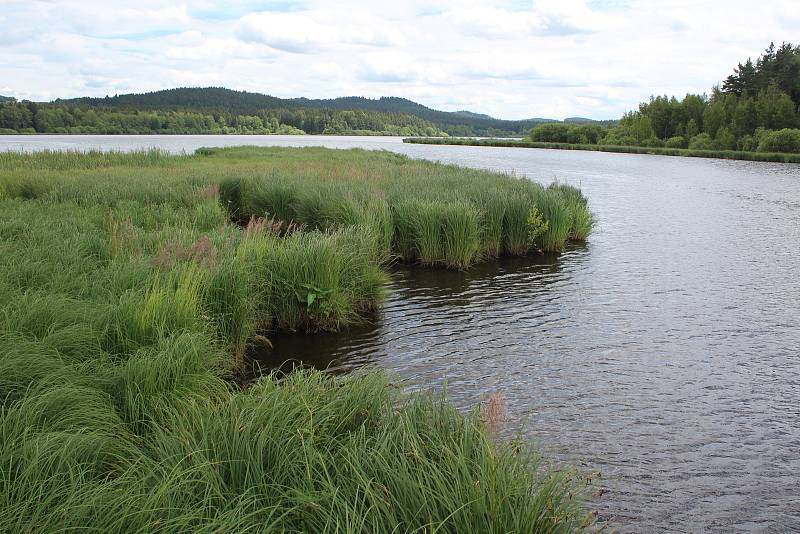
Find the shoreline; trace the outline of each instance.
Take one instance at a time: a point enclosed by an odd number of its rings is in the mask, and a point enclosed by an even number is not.
[[[409,137],[403,139],[403,143],[416,144],[447,145],[458,146],[475,146],[542,149],[571,150],[602,152],[703,158],[766,162],[791,163],[800,163],[800,154],[784,153],[771,153],[736,151],[720,150],[700,150],[657,147],[624,146],[610,145],[599,145],[535,142],[520,140],[496,139],[453,138]]]

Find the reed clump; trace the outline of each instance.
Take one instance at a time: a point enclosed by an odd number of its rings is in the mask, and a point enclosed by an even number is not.
[[[226,178],[220,185],[220,197],[235,221],[244,224],[253,217],[282,221],[283,225],[301,224],[310,229],[323,231],[351,226],[376,227],[385,252],[402,261],[463,270],[476,263],[505,255],[523,256],[541,251],[548,252],[562,250],[570,240],[585,240],[591,231],[593,220],[585,199],[577,188],[563,184],[556,189],[507,175],[411,160],[392,154],[376,155],[357,150],[349,151],[353,159],[348,162],[349,174],[341,175],[340,169],[327,167],[327,161],[311,161],[307,167],[301,169],[285,159],[272,158],[270,172],[260,176],[239,176]],[[529,242],[528,212],[537,208],[548,223],[551,216],[555,218],[549,234],[539,242]],[[214,151],[211,158],[229,159],[239,152],[223,149]],[[566,232],[562,231],[563,220],[570,225]]]

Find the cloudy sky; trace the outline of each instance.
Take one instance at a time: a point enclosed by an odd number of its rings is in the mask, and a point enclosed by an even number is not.
[[[466,109],[505,118],[585,116],[598,119],[615,118],[652,94],[682,95],[688,92],[705,92],[725,77],[737,62],[759,54],[771,41],[800,40],[800,0],[535,0],[423,1],[339,0],[213,1],[111,0],[48,1],[44,0],[0,0],[0,94],[36,100],[89,95],[100,96],[184,86],[222,86],[285,97],[402,96],[444,111]]]

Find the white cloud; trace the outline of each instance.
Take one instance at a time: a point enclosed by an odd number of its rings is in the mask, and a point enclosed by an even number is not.
[[[224,38],[216,37],[208,37],[196,32],[187,32],[184,39],[169,39],[176,44],[165,49],[163,53],[164,57],[177,62],[186,61],[195,61],[206,62],[214,60],[220,61],[245,58],[266,60],[275,56],[275,52],[259,44],[246,43],[231,37]]]
[[[316,78],[320,80],[335,81],[343,81],[347,79],[347,71],[342,67],[333,63],[311,63],[311,69]]]
[[[391,46],[402,43],[402,38],[399,33],[389,28],[382,28],[383,21],[362,13],[350,14],[345,18],[338,12],[322,11],[314,14],[303,12],[296,13],[262,12],[248,14],[241,18],[236,36],[246,42],[265,44],[275,49],[295,53],[318,53],[333,49],[341,49],[343,45]]]
[[[533,0],[459,0],[388,2],[360,0],[283,0],[265,3],[253,0],[176,2],[165,0],[109,1],[89,0],[0,0],[0,78],[5,86],[0,93],[35,99],[145,91],[182,85],[214,85],[268,93],[283,97],[404,96],[436,109],[467,109],[506,118],[575,116],[616,117],[652,94],[704,92],[728,75],[736,63],[761,52],[772,41],[799,39],[800,19],[797,0],[763,0],[756,10],[747,0]]]
[[[566,35],[596,31],[602,28],[608,16],[591,11],[584,0],[541,0],[526,9],[511,9],[483,4],[468,6],[459,6],[445,12],[443,16],[466,34],[488,38],[514,37],[518,38],[533,35]]]
[[[442,16],[465,33],[487,38],[494,38],[511,35],[527,35],[546,29],[546,21],[536,13],[532,11],[524,12],[515,12],[495,7],[482,5],[474,7],[458,7],[446,12]]]
[[[315,52],[334,42],[335,36],[331,29],[318,23],[312,18],[306,14],[284,13],[252,13],[242,18],[237,37],[246,42],[265,44],[275,49],[289,52],[302,53]]]
[[[402,52],[383,52],[385,53],[369,54],[364,57],[359,73],[360,79],[370,82],[408,82],[418,80],[424,77],[424,71],[418,59],[413,55]]]

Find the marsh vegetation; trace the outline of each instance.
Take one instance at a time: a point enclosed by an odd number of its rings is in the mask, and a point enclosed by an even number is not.
[[[147,532],[289,531],[293,532],[420,531],[571,532],[589,523],[581,502],[583,482],[574,472],[550,470],[526,444],[498,443],[491,431],[499,408],[492,401],[465,417],[439,396],[402,393],[380,372],[338,378],[312,371],[268,375],[243,389],[232,380],[250,345],[267,342],[262,335],[272,330],[336,329],[358,320],[381,301],[387,263],[398,260],[459,269],[504,254],[518,255],[560,250],[569,239],[585,239],[593,223],[584,198],[577,189],[559,184],[546,188],[513,177],[418,161],[387,153],[309,149],[247,149],[207,150],[189,157],[158,153],[0,153],[0,531]]]

